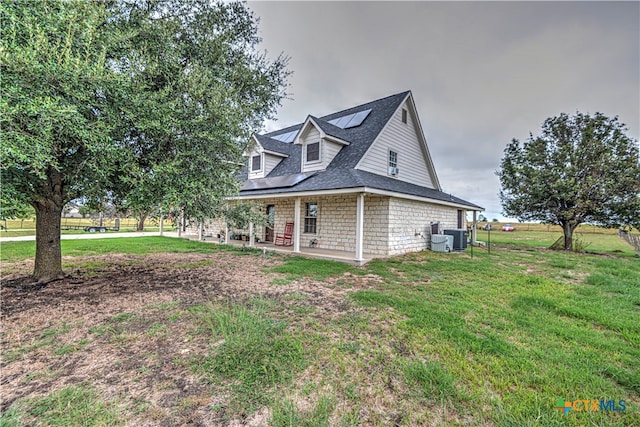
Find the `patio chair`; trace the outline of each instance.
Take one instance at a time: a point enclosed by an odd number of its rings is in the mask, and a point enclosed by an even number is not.
[[[294,222],[287,222],[284,229],[284,233],[280,234],[276,233],[274,243],[274,245],[291,246],[293,245],[293,232]]]

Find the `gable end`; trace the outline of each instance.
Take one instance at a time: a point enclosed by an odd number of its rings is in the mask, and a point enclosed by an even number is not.
[[[378,136],[354,168],[383,176],[387,176],[419,186],[440,190],[440,185],[431,158],[411,93],[408,93],[406,97],[391,116]]]

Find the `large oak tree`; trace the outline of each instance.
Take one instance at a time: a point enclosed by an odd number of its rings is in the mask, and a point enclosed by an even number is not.
[[[2,22],[0,55],[2,148],[2,187],[36,209],[36,259],[33,277],[43,282],[62,277],[60,241],[60,216],[65,203],[79,197],[126,200],[142,208],[162,203],[187,209],[193,215],[201,217],[217,212],[225,197],[236,191],[235,174],[247,141],[286,96],[286,59],[281,56],[272,61],[258,50],[257,20],[243,3],[226,3],[203,0],[118,0],[62,2],[1,2],[0,9]]]
[[[615,118],[611,119],[600,113],[590,114],[577,113],[573,116],[564,114],[545,120],[540,136],[530,135],[529,140],[522,142],[515,139],[506,147],[498,173],[501,183],[500,197],[505,215],[515,217],[521,220],[533,220],[562,226],[564,237],[564,249],[573,250],[573,233],[577,226],[583,223],[591,223],[609,227],[640,226],[640,176],[639,149],[636,141],[626,135],[626,127]]]

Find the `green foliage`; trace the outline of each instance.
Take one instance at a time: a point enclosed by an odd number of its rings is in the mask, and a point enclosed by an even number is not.
[[[149,2],[116,0],[112,2],[82,1],[1,2],[0,9],[1,28],[0,121],[3,131],[1,150],[2,205],[9,209],[29,202],[38,211],[38,230],[51,230],[45,239],[59,248],[54,235],[63,205],[70,200],[83,197],[95,205],[110,202],[143,216],[161,207],[166,213],[170,207],[181,207],[188,217],[202,219],[219,215],[225,198],[237,191],[236,177],[249,136],[259,128],[265,118],[271,117],[285,94],[287,59],[281,56],[271,61],[255,47],[260,42],[256,19],[243,3],[166,0]],[[53,250],[45,256],[43,245],[36,254],[36,276],[61,275],[59,251]]]
[[[249,223],[253,223],[256,226],[263,226],[268,224],[269,219],[263,211],[263,207],[262,204],[253,202],[241,202],[237,203],[226,204],[223,215],[227,222],[229,227],[237,229],[248,229]]]
[[[0,18],[4,24],[0,27],[0,125],[3,130],[3,140],[0,149],[3,200],[16,195],[13,204],[30,204],[36,211],[38,240],[34,276],[44,281],[62,277],[60,246],[60,216],[65,203],[82,195],[91,194],[119,159],[121,151],[112,141],[111,131],[118,118],[112,98],[119,96],[126,87],[127,79],[109,65],[107,52],[119,34],[110,31],[109,13],[104,2],[74,2],[43,1],[39,2],[0,2]]]
[[[24,201],[35,203],[41,198],[47,198],[53,190],[45,185],[54,172],[62,173],[61,190],[66,202],[85,183],[101,175],[106,164],[105,159],[117,157],[118,150],[111,142],[109,132],[110,110],[105,96],[122,85],[122,81],[106,63],[106,50],[112,40],[100,28],[105,27],[108,13],[103,3],[95,2],[75,2],[67,4],[59,2],[43,1],[39,2],[1,2],[0,11],[2,20],[0,62],[2,68],[0,105],[3,142],[1,151],[3,191],[14,191],[24,196]]]
[[[23,194],[18,194],[15,188],[2,185],[4,186],[0,186],[0,219],[23,219],[32,218],[36,215],[33,209],[29,204]]]
[[[256,19],[243,3],[166,0],[152,3],[146,2],[118,3],[117,24],[125,30],[133,30],[130,37],[119,48],[116,55],[123,55],[127,61],[119,61],[118,66],[132,75],[132,90],[125,105],[126,116],[118,130],[121,142],[128,152],[127,167],[113,176],[116,191],[114,195],[125,208],[135,211],[150,211],[161,205],[166,212],[172,205],[183,208],[187,217],[202,220],[220,213],[225,197],[237,191],[236,174],[242,162],[242,154],[251,135],[261,127],[264,118],[271,117],[285,94],[286,58],[281,56],[272,61],[256,49],[259,39]]]
[[[521,220],[531,220],[561,225],[565,235],[564,249],[572,249],[571,237],[576,226],[585,222],[611,227],[626,225],[640,226],[640,155],[637,143],[625,134],[626,128],[615,118],[611,119],[598,112],[592,115],[578,113],[571,117],[565,114],[547,119],[543,125],[541,136],[531,137],[523,143],[515,139],[505,149],[498,174],[502,185],[500,196],[505,215],[515,217]]]

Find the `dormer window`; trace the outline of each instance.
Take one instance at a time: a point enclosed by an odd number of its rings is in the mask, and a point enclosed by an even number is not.
[[[399,171],[398,164],[398,156],[397,152],[390,150],[389,149],[388,164],[388,174],[393,176],[397,175]]]
[[[251,165],[251,171],[253,171],[253,172],[261,170],[261,155],[255,155],[250,159],[252,160]]]
[[[319,161],[320,159],[320,142],[316,142],[308,144],[307,143],[306,150],[306,162],[312,162]]]

